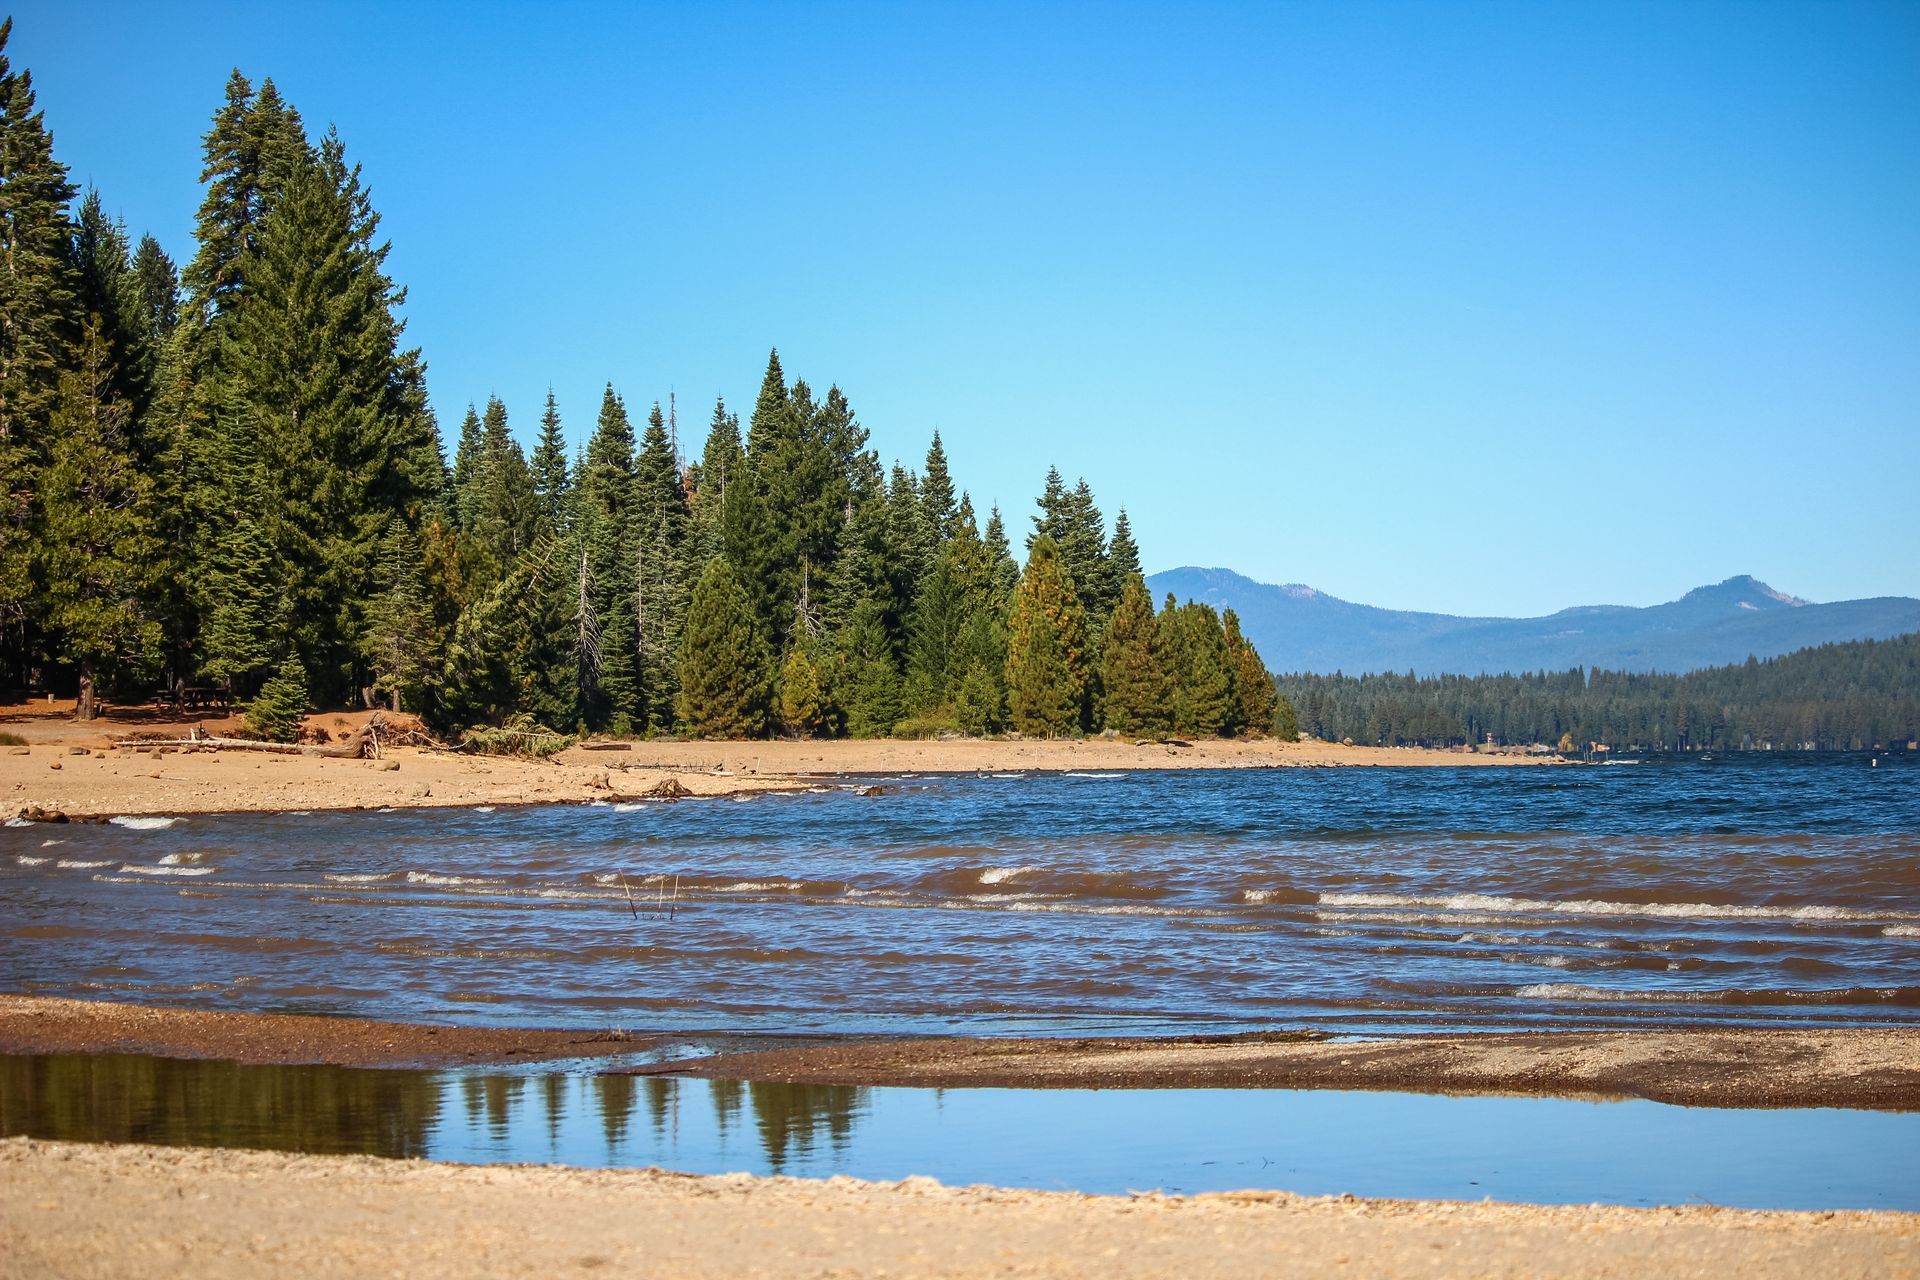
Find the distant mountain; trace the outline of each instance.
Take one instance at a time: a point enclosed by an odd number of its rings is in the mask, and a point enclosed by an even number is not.
[[[1184,567],[1153,575],[1147,580],[1157,605],[1166,593],[1237,610],[1243,628],[1274,672],[1415,672],[1419,674],[1478,674],[1595,667],[1617,670],[1679,672],[1770,657],[1829,642],[1885,638],[1920,630],[1920,600],[1894,596],[1817,605],[1783,594],[1745,574],[1690,591],[1679,600],[1650,607],[1580,606],[1538,618],[1480,618],[1391,610],[1344,601],[1305,586],[1261,584],[1227,569]]]

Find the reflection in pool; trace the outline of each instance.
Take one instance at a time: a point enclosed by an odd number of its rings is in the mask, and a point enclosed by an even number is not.
[[[1155,1188],[1186,1193],[1258,1186],[1314,1194],[1628,1204],[1707,1202],[1754,1207],[1920,1209],[1920,1114],[1832,1110],[1725,1110],[1624,1102],[1359,1092],[1262,1090],[923,1090],[543,1072],[372,1070],[317,1066],[267,1067],[118,1055],[0,1056],[0,1135],[426,1158],[467,1162],[549,1162],[602,1167],[655,1165],[695,1173],[743,1172],[894,1179],[921,1173],[943,1181],[1115,1193]]]

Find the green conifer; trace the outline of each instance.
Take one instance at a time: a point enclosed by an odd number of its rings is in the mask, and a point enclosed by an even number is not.
[[[540,533],[556,535],[565,533],[570,527],[570,475],[561,420],[553,391],[549,387],[541,419],[540,439],[530,460],[537,512],[537,528]]]
[[[1242,635],[1237,613],[1228,607],[1221,618],[1226,641],[1233,688],[1232,711],[1228,725],[1229,730],[1268,733],[1275,722],[1277,694],[1273,678],[1252,643]]]
[[[940,435],[937,429],[933,435],[920,485],[921,497],[926,521],[937,543],[943,543],[954,535],[957,512],[954,488]]]
[[[1086,707],[1085,616],[1052,538],[1042,533],[1034,539],[1024,573],[1014,595],[1010,617],[1006,677],[1011,720],[1015,729],[1030,736],[1057,737],[1080,732]]]
[[[1128,735],[1163,734],[1169,727],[1169,684],[1150,598],[1142,578],[1136,573],[1129,581],[1110,622],[1102,655],[1103,713],[1106,727]]]
[[[369,611],[363,644],[375,691],[388,696],[392,710],[422,709],[428,671],[432,658],[432,616],[421,578],[421,550],[419,541],[397,514],[391,517],[384,536],[378,595]]]
[[[298,656],[289,654],[246,708],[245,723],[249,732],[266,741],[291,742],[298,737],[309,707],[309,696],[306,673]]]
[[[804,738],[814,736],[820,729],[823,717],[823,695],[818,671],[802,646],[795,646],[790,651],[780,673],[777,707],[778,717],[789,735]]]
[[[662,732],[673,727],[678,693],[676,663],[686,612],[688,509],[679,464],[658,402],[654,403],[635,470],[633,516],[633,564],[637,698],[634,716],[636,730]]]
[[[766,729],[768,696],[767,653],[749,601],[727,560],[720,556],[708,563],[690,600],[684,637],[679,656],[680,718],[694,735],[709,738],[739,738],[761,735]]]
[[[63,377],[61,403],[54,416],[52,454],[41,483],[41,601],[45,621],[62,655],[79,670],[78,719],[95,717],[96,679],[103,674],[143,675],[162,653],[163,634],[146,607],[160,548],[154,530],[150,482],[139,469],[130,438],[131,407],[116,394],[107,344],[97,317],[88,323],[78,350],[78,367]]]

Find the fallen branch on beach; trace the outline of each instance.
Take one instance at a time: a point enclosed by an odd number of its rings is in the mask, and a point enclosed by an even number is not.
[[[147,738],[121,740],[116,746],[140,750],[169,747],[222,751],[231,750],[327,758],[377,758],[379,753],[379,729],[385,722],[383,713],[376,712],[366,723],[338,743],[326,744],[282,743],[205,734],[196,725],[187,738],[158,740]]]

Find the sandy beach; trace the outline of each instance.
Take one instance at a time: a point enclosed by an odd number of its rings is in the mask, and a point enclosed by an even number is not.
[[[23,746],[0,747],[0,812],[9,817],[34,806],[75,817],[501,804],[579,803],[636,798],[671,778],[697,796],[726,795],[850,777],[926,773],[1155,769],[1412,766],[1496,767],[1547,763],[1536,757],[1266,740],[1201,740],[1188,745],[1139,744],[1117,739],[1057,740],[630,742],[599,750],[575,747],[546,760],[474,756],[406,747],[387,747],[378,761],[259,753],[115,745],[131,737],[182,738],[197,724],[217,734],[237,728],[235,719],[177,719],[147,711],[120,712],[84,725],[71,719],[71,704],[31,703],[0,708],[0,729],[26,740]],[[308,721],[337,740],[368,719],[365,712],[319,714]]]
[[[285,1275],[360,1277],[480,1275],[837,1276],[1161,1276],[1594,1277],[1657,1273],[1667,1277],[1910,1276],[1920,1273],[1920,1215],[1861,1212],[1764,1212],[1695,1207],[1649,1209],[1306,1198],[1268,1190],[1181,1197],[1118,1197],[980,1187],[950,1188],[919,1177],[892,1184],[522,1166],[477,1167],[394,1160],[130,1146],[90,1146],[12,1139],[0,1141],[0,1276],[106,1277],[187,1274],[210,1278]]]

